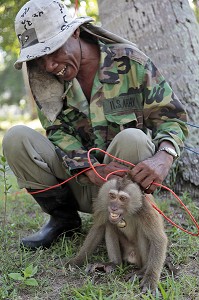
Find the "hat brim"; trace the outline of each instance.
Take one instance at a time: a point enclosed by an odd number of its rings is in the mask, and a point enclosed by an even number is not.
[[[20,55],[18,59],[14,64],[14,67],[19,70],[22,68],[22,63],[25,62],[47,55],[52,53],[58,49],[63,46],[63,45],[67,40],[74,32],[78,27],[85,23],[91,22],[94,20],[90,17],[83,17],[79,18],[76,18],[74,23],[70,27],[65,30],[58,33],[57,35],[50,39],[44,42],[41,42],[23,49],[21,49]]]

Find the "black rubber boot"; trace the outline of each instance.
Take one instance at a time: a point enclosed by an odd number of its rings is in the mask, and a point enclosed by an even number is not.
[[[42,193],[32,195],[44,212],[50,215],[49,221],[36,233],[21,240],[21,246],[33,249],[33,250],[39,247],[45,248],[49,248],[52,243],[64,232],[67,237],[71,237],[75,232],[79,232],[81,228],[81,219],[77,211],[78,208],[77,203],[68,186],[66,186],[62,188],[62,187],[46,191]],[[28,190],[28,192],[33,192],[37,190]]]

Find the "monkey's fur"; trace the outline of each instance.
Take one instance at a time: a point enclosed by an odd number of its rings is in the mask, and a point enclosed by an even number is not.
[[[140,270],[136,273],[142,277],[140,286],[144,292],[149,288],[153,291],[156,289],[166,256],[167,242],[167,237],[164,230],[163,221],[161,215],[156,211],[145,197],[137,183],[132,182],[126,175],[125,178],[112,179],[103,184],[99,191],[98,196],[94,201],[93,208],[94,223],[89,232],[78,254],[73,259],[69,261],[69,264],[81,265],[89,255],[91,255],[103,238],[105,236],[107,250],[110,263],[118,265],[125,261],[135,264]],[[146,195],[153,201],[152,195]],[[130,277],[135,276],[135,270]]]

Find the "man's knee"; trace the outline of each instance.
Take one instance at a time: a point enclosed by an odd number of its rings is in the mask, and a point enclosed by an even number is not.
[[[134,143],[139,146],[145,145],[148,141],[149,138],[148,137],[142,130],[134,128],[130,128],[126,129],[117,134],[116,138],[118,143],[122,144],[124,146],[131,145],[132,147],[133,143]]]
[[[15,155],[16,156],[17,154],[17,150],[20,149],[24,139],[27,134],[28,128],[27,126],[21,125],[16,125],[9,129],[4,136],[2,143],[3,151],[3,152],[6,156],[11,154],[11,153]]]
[[[150,157],[154,154],[155,150],[155,146],[152,142],[151,140],[145,133],[138,129],[133,128],[129,128],[124,130],[117,134],[109,146],[107,150],[109,153],[117,157],[128,161],[135,164],[146,159]],[[106,154],[104,161],[104,163],[109,163],[111,159]]]

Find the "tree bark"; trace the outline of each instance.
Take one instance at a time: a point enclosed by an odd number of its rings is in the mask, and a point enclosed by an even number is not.
[[[198,124],[199,116],[199,26],[193,11],[190,6],[188,0],[116,0],[98,0],[99,12],[100,19],[103,27],[115,33],[136,43],[138,47],[150,57],[172,87],[174,91],[184,105],[187,111],[189,119],[189,123]],[[199,196],[199,174],[198,165],[193,165],[193,161],[198,162],[199,154],[195,154],[185,149],[181,157],[175,165],[167,181],[173,181],[172,173],[175,172],[176,183],[174,189],[180,194],[187,190],[191,195],[194,198]],[[193,148],[199,145],[199,137],[198,128],[190,127],[190,135],[186,142],[189,147]],[[194,150],[199,152],[197,148]]]

